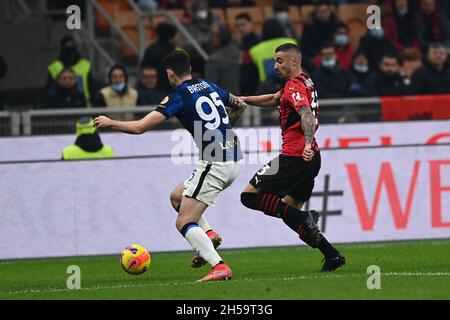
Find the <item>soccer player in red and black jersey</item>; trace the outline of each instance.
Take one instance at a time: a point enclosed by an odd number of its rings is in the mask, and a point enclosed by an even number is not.
[[[319,249],[324,255],[325,261],[321,271],[332,271],[345,264],[345,257],[330,244],[320,232],[317,223],[319,216],[316,211],[301,211],[303,204],[310,199],[314,185],[314,179],[318,175],[321,165],[320,151],[314,137],[315,132],[318,127],[318,108],[317,93],[313,83],[309,76],[303,73],[301,67],[301,55],[299,47],[293,44],[284,44],[275,49],[275,69],[281,78],[286,81],[284,88],[276,93],[257,96],[240,97],[243,101],[254,106],[275,108],[279,106],[282,135],[282,150],[280,155],[261,168],[253,177],[241,195],[241,201],[246,207],[263,212],[267,215],[279,218],[294,231],[298,233],[300,238],[311,247]]]

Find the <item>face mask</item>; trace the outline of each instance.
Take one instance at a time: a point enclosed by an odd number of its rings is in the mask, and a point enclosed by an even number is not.
[[[356,65],[353,65],[354,70],[359,73],[367,73],[369,71],[369,67],[366,65],[360,65],[354,64]]]
[[[335,43],[339,46],[346,46],[348,43],[348,36],[346,35],[336,35],[335,38]]]
[[[407,14],[408,12],[408,8],[403,8],[399,10],[397,10],[397,11],[400,16],[403,16]]]
[[[119,92],[120,92],[125,88],[126,84],[124,83],[119,83],[117,84],[112,84],[111,86],[114,91]]]
[[[380,28],[381,29],[376,28],[371,30],[371,35],[375,38],[379,39],[383,37],[384,35],[384,30]]]
[[[334,59],[330,59],[332,60],[323,60],[322,62],[322,66],[329,69],[333,68],[336,64],[336,60]]]
[[[287,23],[289,20],[289,14],[286,12],[278,12],[276,15],[277,19],[284,23]]]
[[[207,19],[208,15],[208,11],[204,10],[200,10],[202,11],[198,11],[196,14],[196,17],[200,19]]]

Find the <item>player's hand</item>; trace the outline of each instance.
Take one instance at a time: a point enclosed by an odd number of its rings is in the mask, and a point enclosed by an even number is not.
[[[99,116],[94,119],[94,127],[97,128],[107,128],[111,127],[112,121],[111,119],[105,116]]]
[[[312,149],[311,144],[306,144],[302,154],[303,159],[307,162],[311,161],[314,155],[314,151]]]
[[[245,103],[247,103],[246,98],[248,97],[244,96],[238,96],[240,97],[236,97]]]

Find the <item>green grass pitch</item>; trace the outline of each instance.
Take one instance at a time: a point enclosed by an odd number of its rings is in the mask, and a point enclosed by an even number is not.
[[[321,263],[321,253],[306,247],[292,247],[228,250],[219,250],[222,256],[234,271],[232,281],[199,284],[194,282],[209,271],[208,266],[198,269],[190,269],[191,252],[161,253],[153,253],[150,269],[145,274],[137,276],[128,275],[120,268],[118,256],[83,257],[5,261],[0,262],[0,299],[202,299],[399,299],[450,299],[450,240],[430,240],[344,245],[337,246],[347,257],[347,266],[332,273],[318,273]],[[66,283],[68,276],[66,270],[69,265],[78,265],[81,269],[81,290],[67,290]],[[378,265],[381,269],[381,290],[368,290],[367,285],[368,274],[366,273],[368,265]]]

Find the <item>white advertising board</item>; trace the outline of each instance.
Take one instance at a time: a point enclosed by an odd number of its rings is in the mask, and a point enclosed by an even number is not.
[[[169,193],[179,183],[190,176],[193,165],[176,165],[169,156],[131,159],[44,162],[0,164],[0,259],[107,254],[115,254],[131,243],[141,243],[153,252],[162,251],[189,250],[189,246],[175,228],[176,215],[169,202]],[[329,182],[327,205],[320,224],[330,242],[357,242],[411,239],[450,238],[450,145],[429,145],[427,146],[322,150],[322,169],[316,180],[315,193],[324,191],[326,176]],[[240,193],[254,173],[262,164],[244,164],[239,177],[230,188],[221,194],[216,204],[207,210],[206,216],[210,223],[224,238],[223,248],[277,246],[302,244],[298,237],[281,220],[265,216],[260,212],[249,210],[240,203]],[[310,207],[323,212],[324,197],[315,195],[311,200]]]
[[[321,125],[316,134],[320,149],[386,145],[425,144],[450,143],[450,119],[441,121],[422,121],[329,125]],[[190,135],[187,131],[181,129],[173,131],[153,131],[137,136],[120,133],[101,133],[103,143],[113,146],[116,156],[121,157],[148,155],[165,155],[182,150],[187,154],[195,151]],[[75,135],[52,135],[48,136],[14,137],[0,138],[0,161],[13,161],[55,159],[60,159],[62,148],[75,142]],[[279,150],[281,143],[280,131],[279,127],[265,127],[263,128],[240,128],[236,130],[241,141],[242,149],[246,151],[267,150]]]

